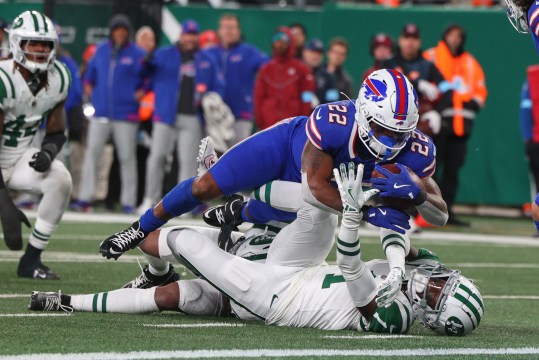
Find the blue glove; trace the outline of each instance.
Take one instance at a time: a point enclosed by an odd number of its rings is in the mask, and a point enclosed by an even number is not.
[[[384,206],[378,207],[374,207],[368,206],[363,208],[363,220],[375,226],[384,228],[395,231],[401,234],[405,234],[405,230],[409,230],[410,228],[409,219],[411,218],[407,214],[399,210],[392,208]]]
[[[389,197],[409,199],[414,201],[425,200],[426,195],[422,190],[412,179],[407,169],[404,165],[398,164],[397,165],[401,171],[399,174],[394,174],[377,164],[374,169],[386,176],[386,178],[371,178],[372,187],[376,189],[380,190],[379,196],[384,197]]]

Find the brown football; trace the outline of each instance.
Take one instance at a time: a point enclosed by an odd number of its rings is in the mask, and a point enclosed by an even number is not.
[[[387,197],[383,197],[377,196],[375,200],[381,204],[381,205],[391,207],[415,215],[417,211],[411,200],[400,198]],[[400,168],[395,164],[383,164],[382,167],[387,170],[394,174],[400,173]],[[418,185],[423,189],[424,189],[423,185],[420,178],[410,169],[407,167],[405,167],[414,182]],[[386,176],[376,170],[372,171],[371,178],[385,178]]]

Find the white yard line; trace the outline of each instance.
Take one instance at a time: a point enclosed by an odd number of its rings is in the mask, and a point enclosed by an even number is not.
[[[0,317],[62,317],[71,316],[71,314],[65,313],[18,313],[6,314],[0,313]]]
[[[483,299],[504,300],[539,300],[539,296],[529,295],[483,295],[482,297]]]
[[[405,335],[368,335],[358,336],[350,335],[336,336],[332,335],[328,335],[326,336],[322,336],[322,338],[331,339],[351,339],[360,340],[383,339],[387,339],[389,340],[398,339],[423,338],[425,337],[423,336]]]
[[[237,323],[199,323],[183,324],[179,324],[143,324],[144,327],[167,328],[207,328],[230,327],[243,327],[247,324]]]
[[[68,354],[62,353],[51,354],[39,353],[10,356],[0,356],[0,360],[26,360],[38,358],[42,360],[84,360],[89,359],[112,360],[137,359],[161,359],[184,358],[194,359],[199,358],[248,358],[271,357],[332,357],[336,356],[367,357],[379,356],[392,357],[412,356],[435,357],[463,355],[469,357],[477,355],[534,355],[539,354],[539,348],[502,348],[498,349],[488,348],[464,348],[442,349],[426,348],[410,349],[388,350],[364,349],[350,350],[310,349],[299,350],[295,349],[256,349],[244,350],[240,349],[222,350],[145,351],[122,353],[113,352],[89,353],[72,353]]]

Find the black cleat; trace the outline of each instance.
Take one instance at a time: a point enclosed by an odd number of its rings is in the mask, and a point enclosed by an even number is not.
[[[134,279],[123,286],[123,288],[133,288],[144,289],[151,288],[157,286],[163,286],[180,280],[179,274],[175,272],[173,265],[169,265],[169,270],[167,274],[161,276],[153,275],[149,270],[149,266],[147,265],[142,269],[142,273]]]
[[[37,279],[50,280],[59,280],[60,278],[56,273],[51,270],[39,260],[36,262],[28,262],[23,255],[20,260],[17,271],[17,275],[20,277]]]
[[[234,229],[243,222],[241,215],[243,207],[243,196],[239,195],[231,195],[227,200],[224,205],[220,205],[216,206],[210,208],[204,212],[203,217],[204,221],[209,225],[220,228],[225,225],[229,225]]]
[[[43,292],[33,291],[31,297],[31,301],[28,307],[29,310],[38,311],[62,311],[70,313],[73,312],[73,307],[67,304],[67,301],[62,302],[62,298],[66,295],[62,295],[61,291],[57,292]]]

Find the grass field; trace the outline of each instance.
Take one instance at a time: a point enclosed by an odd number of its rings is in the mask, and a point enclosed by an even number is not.
[[[465,230],[450,228],[424,233],[411,240],[413,244],[436,252],[448,266],[461,269],[466,276],[475,279],[484,297],[486,314],[479,328],[472,335],[462,338],[439,337],[416,322],[407,336],[381,336],[349,331],[325,331],[310,329],[280,328],[256,322],[244,322],[234,319],[196,318],[170,312],[147,315],[130,315],[83,313],[36,317],[27,307],[31,290],[54,291],[60,289],[66,293],[93,293],[117,288],[140,273],[137,257],[143,264],[145,258],[136,249],[116,262],[103,260],[97,252],[99,242],[106,236],[124,227],[126,223],[120,224],[76,222],[63,222],[44,256],[45,262],[61,276],[61,281],[49,282],[19,279],[15,274],[19,253],[8,251],[4,244],[0,245],[0,358],[131,359],[196,358],[209,357],[228,358],[265,356],[269,358],[290,357],[315,358],[337,357],[384,358],[412,358],[535,359],[539,359],[539,287],[537,282],[539,241],[528,236],[533,228],[529,220],[512,220],[493,218],[466,218],[472,221],[472,227]],[[381,248],[371,229],[368,236],[362,238],[362,255],[364,259],[383,257]]]

